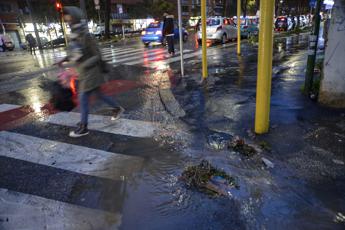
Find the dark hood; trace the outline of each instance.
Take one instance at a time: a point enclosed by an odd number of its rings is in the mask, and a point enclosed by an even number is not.
[[[72,19],[72,24],[76,24],[81,23],[81,21],[84,17],[83,18],[83,13],[81,9],[77,7],[73,6],[67,6],[65,7],[64,8],[64,14],[67,15],[65,14],[71,15]]]

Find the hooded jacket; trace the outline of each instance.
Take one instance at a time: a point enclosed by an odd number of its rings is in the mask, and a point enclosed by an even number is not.
[[[78,82],[78,88],[79,92],[87,92],[99,87],[100,85],[104,83],[104,77],[102,72],[101,61],[102,63],[101,54],[95,39],[88,31],[87,24],[83,20],[83,13],[79,8],[70,6],[72,7],[64,7],[64,12],[72,17],[72,21],[70,26],[72,33],[70,37],[69,49],[69,53],[68,55],[69,59],[75,62],[79,73]]]
[[[174,16],[172,15],[168,15],[164,18],[163,29],[163,35],[166,36],[173,36],[174,34]]]

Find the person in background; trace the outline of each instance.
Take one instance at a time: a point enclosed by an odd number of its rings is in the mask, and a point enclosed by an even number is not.
[[[32,56],[32,53],[36,54],[35,53],[36,41],[32,34],[27,34],[25,38],[29,46],[30,52]]]
[[[164,13],[163,15],[164,19],[163,28],[163,36],[165,36],[168,46],[168,51],[171,56],[175,55],[174,44],[174,16],[167,13]]]
[[[64,7],[64,18],[71,28],[72,33],[70,37],[69,50],[67,59],[61,60],[59,64],[65,61],[73,61],[75,64],[79,74],[78,79],[78,86],[79,102],[81,113],[81,119],[77,126],[77,128],[69,133],[69,137],[79,137],[87,135],[89,133],[88,128],[89,99],[92,94],[94,94],[108,104],[113,108],[113,115],[111,120],[117,120],[124,111],[124,109],[120,106],[111,98],[103,94],[100,90],[100,86],[105,82],[104,75],[104,63],[102,60],[101,54],[95,39],[88,31],[87,25],[82,18],[83,18],[82,10],[77,7],[69,6],[71,7]]]
[[[2,35],[0,33],[0,52],[4,52],[5,51],[4,47],[4,43],[2,39]]]

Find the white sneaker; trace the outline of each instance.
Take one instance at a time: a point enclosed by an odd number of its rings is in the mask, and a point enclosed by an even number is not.
[[[120,107],[114,108],[113,113],[114,113],[112,117],[111,118],[112,121],[118,120],[123,113],[124,113],[125,109],[123,107],[119,106]]]

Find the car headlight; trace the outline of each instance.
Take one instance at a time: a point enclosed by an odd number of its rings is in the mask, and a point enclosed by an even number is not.
[[[162,35],[162,31],[156,31],[155,34],[158,35]]]
[[[142,31],[141,35],[145,35],[146,33],[146,31]]]

